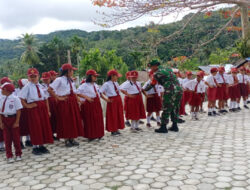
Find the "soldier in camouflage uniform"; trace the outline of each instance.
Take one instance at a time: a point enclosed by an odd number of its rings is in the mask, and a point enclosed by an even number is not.
[[[155,132],[160,133],[167,133],[168,131],[167,127],[166,127],[169,122],[169,117],[173,123],[172,127],[168,130],[178,132],[178,129],[179,130],[177,125],[179,117],[179,111],[182,94],[182,89],[175,75],[172,70],[173,69],[167,68],[160,68],[156,71],[154,75],[154,79],[151,84],[145,90],[151,89],[156,83],[157,82],[164,87],[163,106],[163,111],[161,117],[161,126],[160,128],[155,130]]]

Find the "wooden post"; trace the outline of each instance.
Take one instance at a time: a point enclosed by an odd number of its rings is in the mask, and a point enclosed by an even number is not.
[[[242,31],[242,35],[243,39],[250,39],[250,23],[248,17],[248,6],[246,5],[242,5],[241,8],[241,15]]]

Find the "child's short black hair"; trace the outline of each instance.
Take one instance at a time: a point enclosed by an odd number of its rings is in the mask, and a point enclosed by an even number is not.
[[[90,83],[93,82],[92,79],[92,75],[87,75],[86,79],[86,83]]]
[[[112,77],[113,76],[108,76],[106,81],[110,81]]]

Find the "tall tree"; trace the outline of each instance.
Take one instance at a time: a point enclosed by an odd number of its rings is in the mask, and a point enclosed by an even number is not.
[[[38,54],[37,40],[34,35],[26,33],[22,35],[22,38],[20,42],[19,47],[24,48],[25,48],[25,50],[22,54],[20,59],[22,63],[28,63],[26,64],[31,65],[40,64],[40,60]]]

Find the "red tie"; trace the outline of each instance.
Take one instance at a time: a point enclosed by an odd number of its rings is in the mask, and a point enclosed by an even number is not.
[[[136,87],[139,92],[140,93],[141,93],[140,89],[135,81],[134,83]]]
[[[73,94],[73,89],[72,84],[70,79],[68,77],[68,81],[70,86],[70,94]]]
[[[216,86],[218,86],[218,84],[215,78],[213,76],[214,83],[215,81]]]
[[[2,109],[2,113],[4,113],[6,101],[7,101],[8,96],[7,96],[4,101]]]
[[[41,93],[38,85],[36,85],[37,93],[39,98],[41,98]]]
[[[223,80],[224,84],[226,83],[224,77],[222,73],[221,76]]]
[[[197,90],[199,83],[198,81],[195,87],[194,92],[197,93]]]
[[[157,93],[156,88],[157,87],[153,86],[154,92]]]
[[[244,76],[243,74],[243,83],[245,83]]]
[[[96,97],[100,98],[99,97],[99,96],[96,89],[95,84],[93,84],[93,87],[96,94]]]
[[[114,88],[117,95],[119,94],[118,91],[118,90],[114,82],[113,81]]]

